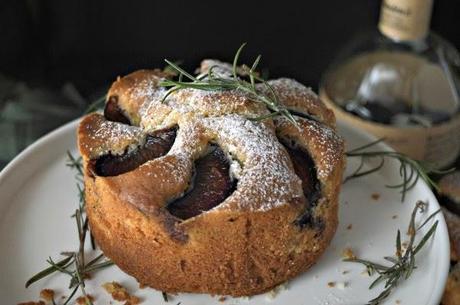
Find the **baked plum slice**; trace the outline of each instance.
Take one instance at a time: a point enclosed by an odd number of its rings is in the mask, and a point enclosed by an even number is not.
[[[147,136],[144,144],[133,151],[126,152],[121,155],[114,155],[110,154],[102,156],[95,160],[93,164],[93,168],[96,175],[105,177],[112,176],[116,176],[133,170],[148,161],[163,156],[168,152],[172,146],[176,137],[177,127],[167,129],[159,130]]]
[[[296,175],[301,179],[304,196],[307,200],[307,207],[304,213],[298,217],[295,223],[302,228],[308,226],[317,227],[322,225],[322,221],[314,216],[314,209],[321,194],[321,190],[320,183],[318,179],[314,162],[307,151],[297,146],[291,145],[287,145],[285,141],[282,141],[291,159]]]
[[[195,162],[195,173],[191,186],[184,196],[168,204],[167,209],[170,213],[178,218],[185,220],[198,215],[205,211],[209,210],[223,202],[236,188],[236,180],[231,179],[229,173],[230,164],[225,154],[219,146],[215,145],[210,145],[210,152]]]
[[[130,125],[131,123],[128,117],[124,114],[122,109],[119,107],[118,102],[118,97],[116,96],[110,96],[108,100],[105,105],[104,112],[104,116],[107,120],[124,124]]]

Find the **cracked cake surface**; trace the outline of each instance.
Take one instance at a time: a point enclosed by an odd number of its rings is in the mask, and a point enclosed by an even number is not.
[[[211,91],[184,89],[174,92],[163,101],[167,89],[158,85],[167,75],[157,70],[140,70],[115,80],[108,93],[104,114],[94,113],[84,117],[78,129],[78,144],[85,166],[86,207],[92,232],[101,249],[121,268],[141,283],[166,292],[195,292],[238,296],[262,293],[308,269],[323,253],[333,236],[337,226],[337,203],[344,166],[344,148],[342,139],[336,133],[334,116],[311,90],[294,80],[286,78],[268,81],[281,102],[296,118],[297,125],[280,116],[259,120],[253,119],[271,114],[265,105],[256,101],[240,90]],[[202,74],[214,65],[213,73],[222,77],[231,77],[231,65],[215,60],[204,60],[200,67]],[[267,90],[259,84],[258,91]]]

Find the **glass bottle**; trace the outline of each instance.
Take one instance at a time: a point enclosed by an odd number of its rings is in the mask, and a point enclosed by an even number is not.
[[[428,30],[433,0],[383,0],[378,30],[358,36],[346,46],[323,76],[320,86],[320,96],[334,111],[338,119],[369,132],[379,138],[385,138],[386,142],[396,150],[406,154],[415,159],[427,161],[441,167],[446,167],[452,164],[460,154],[460,57],[458,51],[446,40]]]

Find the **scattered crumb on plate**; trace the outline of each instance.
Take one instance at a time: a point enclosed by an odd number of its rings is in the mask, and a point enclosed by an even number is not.
[[[378,200],[379,199],[381,195],[378,193],[373,193],[372,192],[371,197],[373,200]]]
[[[140,299],[137,297],[132,295],[127,291],[125,287],[118,283],[113,281],[114,282],[108,282],[103,284],[102,286],[110,295],[111,293],[112,298],[117,301],[125,301],[124,305],[136,305],[140,303]]]
[[[218,300],[220,302],[225,302],[227,298],[225,296],[221,296]]]
[[[81,305],[91,304],[94,300],[94,297],[88,294],[85,296],[81,296],[76,299],[76,304]]]
[[[55,294],[54,290],[50,289],[44,289],[40,291],[40,298],[48,302],[51,302],[54,298]]]
[[[343,249],[342,253],[342,257],[345,259],[356,259],[356,256],[353,251],[350,247],[346,247],[348,248]]]

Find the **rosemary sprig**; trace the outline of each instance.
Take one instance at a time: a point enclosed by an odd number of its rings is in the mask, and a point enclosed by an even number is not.
[[[165,62],[169,65],[170,69],[178,73],[178,80],[164,80],[158,85],[169,88],[161,101],[165,102],[170,94],[176,91],[187,88],[209,91],[222,90],[237,90],[243,92],[253,101],[265,104],[272,114],[266,116],[251,118],[259,121],[272,116],[281,115],[296,125],[297,123],[293,115],[280,103],[274,89],[264,79],[260,77],[256,70],[262,55],[257,56],[250,68],[244,64],[240,69],[238,63],[240,55],[246,43],[243,43],[235,54],[232,67],[232,77],[224,77],[215,75],[213,71],[217,66],[210,67],[207,73],[195,76],[189,73],[176,64],[166,59]],[[265,87],[267,93],[261,91],[255,84],[260,83]],[[249,76],[249,82],[241,77],[243,74]]]
[[[361,177],[375,172],[381,169],[384,165],[386,158],[391,158],[399,161],[399,173],[402,180],[396,184],[386,185],[387,188],[401,189],[401,201],[404,201],[407,192],[416,186],[419,179],[421,179],[434,189],[438,190],[438,186],[429,175],[436,174],[445,174],[455,169],[443,170],[439,170],[432,164],[426,162],[415,160],[402,153],[391,151],[368,151],[368,149],[383,141],[385,139],[380,139],[346,152],[346,156],[350,158],[356,157],[360,158],[360,164],[352,174],[345,178],[344,183],[349,180]],[[365,161],[369,159],[375,159],[379,160],[379,164],[370,169],[364,169]]]
[[[61,252],[61,255],[65,257],[56,263],[50,256],[47,261],[50,266],[32,277],[25,284],[26,288],[38,281],[57,272],[65,274],[70,277],[69,289],[72,289],[70,294],[62,305],[67,305],[72,300],[79,288],[86,301],[87,305],[92,305],[91,301],[87,296],[85,289],[85,279],[89,278],[91,274],[97,271],[110,266],[113,264],[110,260],[104,258],[104,255],[101,253],[87,263],[84,249],[87,237],[90,232],[88,223],[88,219],[85,212],[85,205],[83,181],[83,168],[81,158],[76,158],[69,152],[67,152],[68,158],[66,165],[77,172],[75,176],[77,183],[77,187],[79,195],[79,205],[72,217],[76,221],[79,245],[77,251],[65,252]],[[95,250],[94,240],[91,235],[91,243],[93,250]]]
[[[103,95],[90,104],[85,111],[84,114],[87,114],[98,110],[102,108],[105,104],[106,99],[106,95]]]
[[[381,282],[385,282],[384,289],[379,295],[367,303],[369,305],[377,305],[387,298],[398,285],[401,280],[407,280],[410,276],[416,267],[415,260],[415,256],[423,247],[426,243],[434,234],[438,224],[437,220],[416,245],[415,238],[417,233],[431,220],[441,211],[439,210],[434,212],[417,228],[415,223],[417,212],[424,212],[426,208],[427,204],[418,200],[412,212],[408,228],[409,241],[406,249],[402,250],[401,238],[401,234],[400,230],[397,231],[396,242],[396,252],[394,256],[387,256],[383,258],[393,265],[387,266],[362,259],[356,258],[343,259],[347,262],[353,262],[363,264],[367,269],[369,275],[378,274],[378,277],[370,284],[369,289],[371,289]]]

